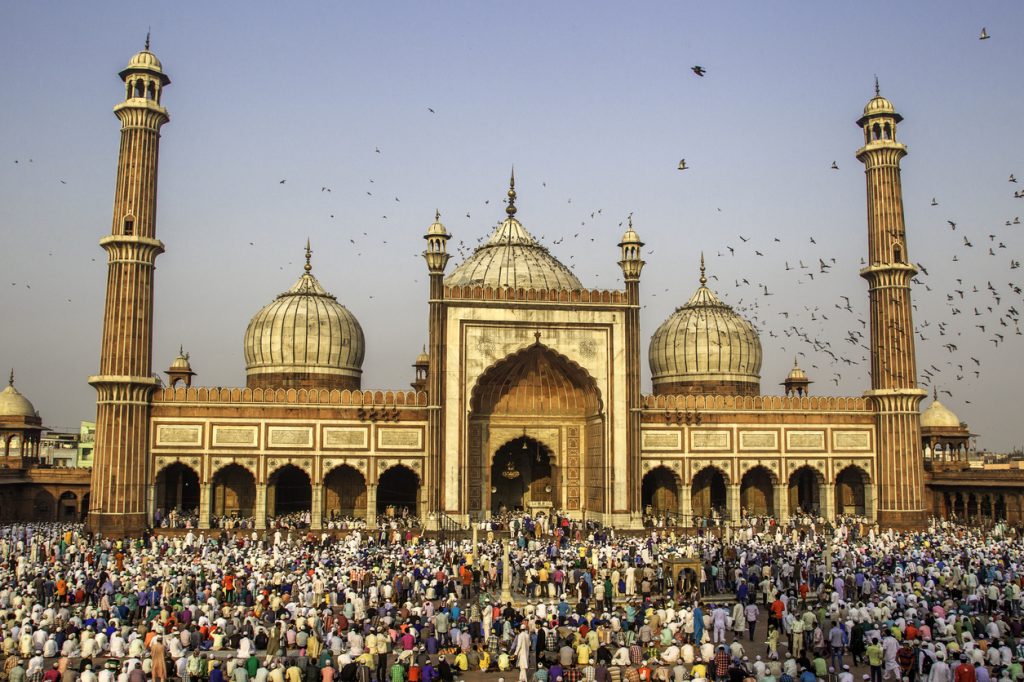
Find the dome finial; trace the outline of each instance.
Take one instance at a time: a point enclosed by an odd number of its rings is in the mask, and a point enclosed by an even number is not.
[[[794,356],[794,368],[797,368],[798,366],[798,360],[797,356]]]
[[[516,194],[515,189],[514,166],[512,168],[510,179],[510,187],[507,194],[508,198],[508,204],[506,208],[506,213],[510,218],[514,217],[517,211],[515,204]]]
[[[705,266],[704,255],[701,251],[700,264],[700,275],[699,282],[702,287],[706,285],[707,281],[705,274]]]
[[[179,347],[179,356],[184,357],[185,355],[183,348],[183,344],[180,344]]]
[[[440,214],[439,209],[435,209],[435,222],[439,222],[440,220]]]
[[[875,95],[880,97],[880,92],[879,81],[877,75],[875,75],[874,80]]]
[[[13,387],[14,383],[14,370],[15,369],[11,368],[9,376],[9,386]]]
[[[144,46],[144,50],[146,51],[150,51],[150,39],[151,31],[150,27],[147,27],[147,33]]]
[[[937,392],[937,386],[933,386],[933,399],[934,401],[938,401]]]
[[[305,249],[305,261],[304,270],[307,274],[311,272],[311,256],[312,252],[309,239],[308,237]]]

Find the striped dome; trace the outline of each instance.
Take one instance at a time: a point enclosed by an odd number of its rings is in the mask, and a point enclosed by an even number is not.
[[[471,256],[456,268],[445,280],[445,285],[478,285],[482,286],[539,289],[580,290],[584,288],[571,270],[556,259],[513,217],[509,217],[497,226],[486,242],[475,250]]]
[[[358,388],[365,348],[363,331],[355,316],[326,291],[311,273],[307,262],[306,271],[292,287],[258,312],[249,323],[243,340],[248,386],[298,387],[303,386]]]
[[[757,332],[751,324],[725,304],[707,287],[702,273],[701,285],[688,302],[671,314],[652,336],[649,351],[649,360],[655,393],[690,392],[727,392],[758,393],[762,355],[762,349]]]

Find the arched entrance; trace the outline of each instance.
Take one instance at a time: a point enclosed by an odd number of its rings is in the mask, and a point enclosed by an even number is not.
[[[544,445],[528,436],[512,440],[497,450],[494,457],[491,470],[491,512],[495,514],[505,511],[523,510],[535,506],[554,507],[555,493],[555,470],[550,453]]]
[[[597,384],[586,370],[542,343],[538,332],[534,343],[504,358],[482,374],[473,388],[470,405],[467,489],[468,511],[475,515],[486,515],[503,508],[555,505],[571,513],[605,513],[607,504],[606,493],[612,483],[606,465],[603,407]]]
[[[674,514],[679,514],[679,490],[676,476],[669,468],[662,466],[657,466],[649,471],[643,478],[641,489],[641,499],[644,512],[656,515],[665,513]]]
[[[53,495],[45,490],[40,490],[35,495],[33,501],[33,512],[32,517],[34,520],[47,521],[52,521],[56,518],[55,501]]]
[[[80,516],[80,520],[84,522],[87,518],[89,511],[90,497],[90,493],[85,493],[82,498]]]
[[[727,515],[727,482],[724,473],[716,467],[708,466],[701,470],[693,479],[691,491],[691,503],[693,516],[706,517],[711,516],[713,512],[717,512],[718,516],[724,519]]]
[[[820,473],[808,466],[803,466],[792,473],[789,480],[789,509],[794,513],[819,514],[822,507],[820,496],[821,485],[822,481]]]
[[[377,493],[377,515],[387,515],[391,507],[390,513],[400,516],[406,513],[417,516],[417,497],[420,486],[419,477],[409,468],[403,465],[396,465],[388,468],[379,478]]]
[[[351,517],[362,518],[366,516],[367,490],[365,479],[362,473],[347,465],[342,465],[330,471],[324,479],[324,517],[328,520]]]
[[[227,517],[250,518],[254,516],[256,492],[255,479],[252,473],[241,465],[231,464],[217,471],[213,477],[211,513],[212,517]]]
[[[173,512],[177,514],[191,514],[198,509],[200,496],[199,479],[198,474],[191,468],[179,462],[172,464],[160,471],[156,478],[156,509],[160,519],[166,518]]]
[[[756,466],[747,471],[744,475],[741,482],[740,498],[741,508],[746,515],[753,516],[774,516],[774,487],[775,477],[766,467]]]
[[[76,494],[70,491],[67,491],[61,494],[58,503],[58,520],[66,522],[72,522],[77,520],[78,516],[78,499]]]
[[[867,514],[867,488],[870,483],[869,477],[861,468],[853,466],[848,466],[841,471],[836,479],[835,495],[836,513],[862,516]]]
[[[268,479],[266,512],[268,524],[274,518],[279,519],[289,516],[294,516],[293,520],[300,523],[303,519],[297,518],[307,512],[311,512],[312,500],[312,487],[310,479],[306,472],[292,464],[287,464],[274,472]]]

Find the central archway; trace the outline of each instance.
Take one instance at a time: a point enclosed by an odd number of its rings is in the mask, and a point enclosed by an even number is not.
[[[467,489],[468,509],[471,514],[484,514],[506,509],[555,506],[572,513],[606,513],[606,493],[611,483],[605,453],[605,423],[600,391],[594,378],[579,365],[540,342],[538,333],[536,342],[506,357],[484,372],[474,386],[470,399],[470,416]]]
[[[491,468],[492,491],[491,498],[491,513],[526,509],[532,504],[556,506],[555,468],[549,450],[537,440],[524,436],[509,442],[496,451]]]

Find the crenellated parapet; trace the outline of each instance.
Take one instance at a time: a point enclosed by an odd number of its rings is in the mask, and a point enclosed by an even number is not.
[[[543,303],[585,305],[624,305],[628,302],[626,292],[617,290],[587,289],[543,289],[482,286],[478,285],[447,285],[444,289],[445,299],[452,301],[490,301]]]
[[[852,412],[869,412],[872,408],[867,398],[862,397],[810,396],[748,396],[726,395],[648,395],[643,397],[642,405],[645,411],[664,410],[695,411],[706,410],[751,411]]]
[[[427,392],[380,390],[274,389],[250,388],[198,387],[185,388],[180,387],[159,389],[152,397],[153,403],[267,403],[301,405],[328,405],[357,407],[374,406],[378,407],[395,406],[425,407],[427,403]]]

